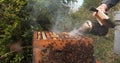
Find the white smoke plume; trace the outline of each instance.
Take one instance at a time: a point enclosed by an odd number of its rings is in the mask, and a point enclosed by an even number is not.
[[[32,8],[31,9],[30,16],[30,21],[33,26],[31,27],[36,28],[38,27],[38,23],[36,23],[36,19],[37,20],[39,15],[42,13],[42,9],[46,9],[47,13],[48,11],[49,13],[52,18],[51,18],[54,22],[53,26],[52,26],[51,30],[54,31],[59,32],[57,31],[61,32],[64,31],[68,31],[73,30],[71,29],[75,27],[73,25],[74,20],[69,16],[69,14],[77,11],[78,9],[82,4],[83,0],[78,0],[78,4],[77,2],[74,2],[70,1],[69,4],[67,0],[30,0],[30,3],[28,3],[28,7]]]

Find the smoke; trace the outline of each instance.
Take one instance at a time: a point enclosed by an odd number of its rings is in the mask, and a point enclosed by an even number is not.
[[[75,12],[79,10],[77,9],[81,6],[77,4],[81,4],[80,3],[80,1],[83,2],[82,0],[78,0],[78,3],[76,2],[74,2],[66,0],[30,0],[30,1],[27,6],[30,10],[30,20],[29,18],[31,25],[32,28],[36,28],[36,30],[39,26],[40,25],[36,22],[39,16],[45,16],[46,14],[46,13],[50,15],[51,16],[50,20],[51,18],[50,22],[51,20],[52,24],[51,30],[55,32],[69,31],[73,29],[74,27],[74,21],[70,16],[70,14]]]
[[[30,21],[31,27],[33,30],[38,30],[40,26],[37,22],[38,21],[38,17],[41,16],[41,15],[44,16],[46,12],[45,12],[46,11],[45,9],[49,6],[49,0],[31,0],[28,3],[26,7],[27,8],[30,15],[29,20]],[[45,11],[44,10],[45,10]]]
[[[86,21],[78,28],[76,28],[70,32],[69,31],[70,36],[83,36],[91,31],[92,27],[92,22],[88,20]]]
[[[78,30],[80,29],[74,28],[73,30],[69,32],[69,35],[74,37],[75,36],[80,36],[78,35],[82,36],[85,35],[83,33]]]

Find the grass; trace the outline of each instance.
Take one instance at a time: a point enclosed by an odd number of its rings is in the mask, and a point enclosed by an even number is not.
[[[99,60],[103,63],[120,63],[120,56],[116,55],[113,50],[114,40],[114,33],[113,35],[114,31],[112,30],[109,31],[111,32],[107,33],[109,34],[104,37],[97,36],[93,36],[94,42],[94,54],[97,60]]]

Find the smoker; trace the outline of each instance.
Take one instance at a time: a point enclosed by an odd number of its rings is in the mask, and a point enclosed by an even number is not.
[[[97,20],[98,21],[94,22],[88,21],[84,23],[88,23],[87,24],[83,24],[84,27],[81,28],[85,28],[84,31],[85,31],[92,34],[101,36],[105,36],[108,32],[109,28],[114,28],[115,26],[115,25],[110,19],[108,15],[107,17],[107,14],[101,11],[96,9],[97,8],[92,7],[91,9],[90,7],[90,11],[92,11],[96,12],[95,16]],[[89,29],[89,31],[87,30],[85,29]],[[118,16],[115,17],[118,18]],[[88,26],[85,26],[86,25]]]
[[[88,33],[95,35],[101,36],[105,36],[108,32],[108,27],[104,26],[105,25],[101,26],[98,22],[93,22],[89,20],[88,20],[84,22],[83,25],[78,28],[78,30],[77,35],[79,31],[79,34],[83,34],[84,35]]]
[[[86,33],[90,33],[95,35],[104,36],[107,34],[110,27],[107,27],[105,25],[102,25],[102,26],[98,22],[92,22],[88,20],[88,21],[85,22],[79,29],[79,31],[81,33],[81,32],[84,32],[86,34]],[[120,11],[116,11],[114,12],[114,21],[115,21],[115,25],[114,24],[112,28],[115,28],[115,34],[114,34],[114,53],[116,53],[117,54],[120,55],[120,17],[119,16],[120,16]],[[108,24],[109,24],[109,23]],[[114,27],[115,26],[115,27]]]
[[[115,11],[114,14],[115,26],[116,24],[115,29],[114,42],[114,51],[115,53],[120,55],[120,11]]]

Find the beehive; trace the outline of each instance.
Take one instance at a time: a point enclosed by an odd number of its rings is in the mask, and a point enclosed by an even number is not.
[[[92,38],[91,38],[80,36],[71,37],[69,34],[70,33],[64,32],[57,34],[53,32],[49,32],[45,31],[37,32],[38,31],[34,32],[33,41],[33,63],[92,63],[94,62],[93,51],[94,51],[93,48],[93,42]]]

